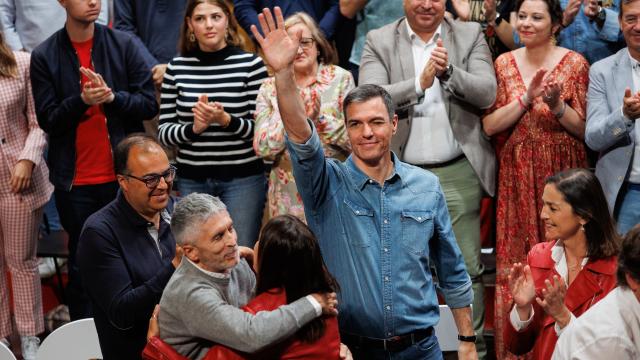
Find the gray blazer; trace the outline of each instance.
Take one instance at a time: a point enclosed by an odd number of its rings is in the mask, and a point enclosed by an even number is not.
[[[627,47],[612,55],[592,65],[589,76],[589,86],[587,96],[587,114],[585,138],[587,145],[593,150],[599,152],[599,159],[596,165],[596,174],[602,185],[611,213],[613,214],[617,197],[623,183],[628,176],[631,166],[635,143],[635,121],[629,121],[625,119],[621,111],[625,88],[633,89],[632,67]]]
[[[491,55],[479,23],[454,21],[445,17],[442,23],[442,33],[443,45],[447,49],[449,62],[454,68],[453,74],[447,81],[441,82],[442,94],[454,135],[479,178],[486,192],[492,196],[495,192],[496,161],[495,154],[488,137],[483,131],[480,118],[484,111],[491,106],[495,100],[497,85]],[[397,134],[392,140],[392,149],[403,159],[403,151],[409,137],[414,105],[418,104],[419,100],[415,90],[415,75],[411,43],[406,27],[406,19],[402,18],[381,28],[369,32],[361,60],[359,78],[362,84],[368,83],[380,85],[389,91],[397,107],[396,111],[400,120]]]

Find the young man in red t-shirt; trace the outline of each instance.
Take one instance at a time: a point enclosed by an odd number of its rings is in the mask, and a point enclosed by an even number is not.
[[[142,120],[154,117],[158,110],[150,71],[142,54],[129,35],[95,24],[101,9],[100,0],[58,0],[68,13],[65,27],[54,34],[32,52],[31,77],[39,125],[49,134],[49,154],[50,179],[55,187],[56,205],[60,214],[62,224],[69,234],[69,272],[68,299],[71,318],[76,319],[92,316],[91,308],[82,286],[76,263],[75,254],[80,233],[86,218],[114,199],[118,188],[113,167],[112,149],[129,133],[143,131]]]

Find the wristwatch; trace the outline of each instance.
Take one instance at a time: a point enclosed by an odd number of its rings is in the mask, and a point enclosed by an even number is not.
[[[477,335],[469,336],[458,335],[458,340],[464,342],[471,342],[475,343],[477,338]]]
[[[445,71],[442,75],[437,78],[442,81],[446,81],[450,78],[452,73],[453,73],[453,66],[450,64],[448,64]]]

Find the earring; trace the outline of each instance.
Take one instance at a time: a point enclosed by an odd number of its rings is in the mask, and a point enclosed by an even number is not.
[[[196,41],[195,35],[194,33],[190,31],[189,34],[189,41],[193,43],[194,42]]]
[[[585,231],[584,224],[581,224],[580,227],[581,231],[585,232],[583,231]]]
[[[557,44],[557,40],[555,35],[551,35],[550,37],[550,41],[553,46],[555,46]]]

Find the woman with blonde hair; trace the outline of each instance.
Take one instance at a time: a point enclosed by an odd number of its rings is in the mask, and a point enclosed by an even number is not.
[[[337,59],[333,48],[323,35],[315,21],[307,14],[300,12],[288,17],[285,22],[285,28],[290,34],[301,33],[299,50],[294,62],[295,79],[301,96],[304,100],[308,118],[313,122],[322,141],[325,155],[334,158],[345,159],[350,152],[350,145],[347,138],[342,109],[343,99],[354,86],[353,78],[349,72],[333,64]],[[304,211],[302,202],[297,190],[291,167],[291,161],[285,145],[284,136],[285,132],[279,112],[274,77],[265,80],[260,89],[256,103],[256,127],[254,139],[254,148],[259,157],[274,162],[270,173],[267,200],[269,218],[286,214],[292,214],[304,220]]]
[[[39,225],[42,217],[42,208],[50,198],[53,188],[48,179],[48,170],[43,158],[43,153],[46,143],[45,135],[38,125],[36,118],[29,71],[30,55],[24,52],[12,52],[4,40],[4,36],[0,34],[0,134],[2,134],[0,152],[0,180],[4,185],[0,191],[0,294],[4,295],[0,307],[0,341],[8,346],[7,338],[12,332],[12,322],[6,271],[10,271],[13,293],[14,317],[21,340],[22,355],[25,360],[34,360],[40,342],[37,335],[44,331],[44,323],[40,282],[36,252]]]

